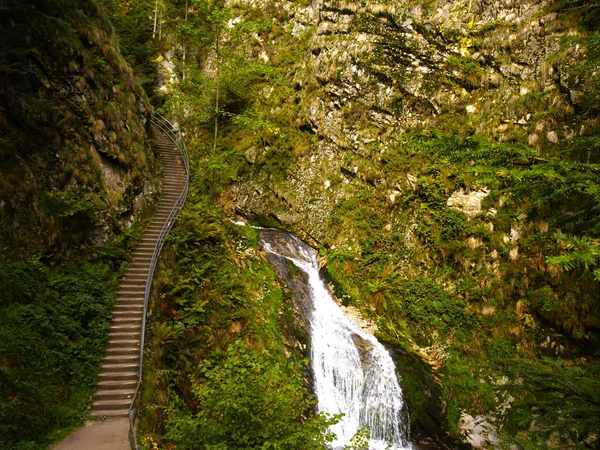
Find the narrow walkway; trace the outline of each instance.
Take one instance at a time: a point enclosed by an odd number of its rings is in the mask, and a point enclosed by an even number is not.
[[[70,434],[52,450],[130,450],[130,445],[128,437],[129,427],[129,418],[113,418],[103,421],[95,420],[89,421],[83,426]]]
[[[169,139],[162,132],[154,129],[157,140],[157,149],[164,165],[164,177],[162,197],[158,204],[154,218],[145,232],[119,287],[105,356],[99,378],[98,389],[94,396],[92,417],[127,417],[137,385],[140,367],[140,346],[145,290],[150,264],[159,235],[170,213],[182,192],[186,178],[184,169],[179,154]]]
[[[180,156],[172,141],[160,130],[154,128],[158,152],[164,167],[162,196],[158,204],[152,221],[146,230],[118,289],[108,342],[99,378],[98,389],[94,396],[91,418],[102,419],[89,421],[81,428],[72,433],[55,447],[55,450],[122,450],[129,450],[129,423],[128,414],[137,385],[140,372],[140,351],[145,289],[152,258],[159,236],[173,208],[183,192],[186,181],[186,173]]]

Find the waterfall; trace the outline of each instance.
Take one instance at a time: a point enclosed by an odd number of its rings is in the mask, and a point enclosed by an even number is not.
[[[387,351],[375,337],[364,332],[357,323],[346,316],[335,302],[319,275],[317,259],[313,249],[293,235],[273,230],[261,230],[260,235],[263,249],[271,261],[284,258],[292,262],[304,275],[308,285],[307,294],[311,303],[309,318],[311,341],[311,357],[319,412],[331,414],[344,413],[344,418],[330,429],[337,437],[330,447],[334,450],[343,449],[357,432],[368,427],[370,431],[369,450],[385,449],[398,450],[412,448],[408,436],[408,426],[403,421],[403,405],[402,392],[397,379],[393,360]]]

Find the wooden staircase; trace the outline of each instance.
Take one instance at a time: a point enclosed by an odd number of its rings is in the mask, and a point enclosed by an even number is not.
[[[152,221],[144,233],[141,243],[134,253],[130,264],[118,289],[108,342],[99,378],[98,389],[95,394],[91,413],[92,417],[127,417],[136,391],[140,374],[140,350],[142,335],[145,291],[152,258],[162,230],[171,212],[176,205],[186,186],[186,174],[182,160],[172,141],[159,128],[154,128],[158,152],[164,166],[164,175],[162,195]]]

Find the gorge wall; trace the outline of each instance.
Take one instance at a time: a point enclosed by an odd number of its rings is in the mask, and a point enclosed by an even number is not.
[[[2,251],[22,257],[39,252],[64,251],[71,245],[92,245],[105,242],[133,218],[133,212],[142,209],[142,193],[150,193],[155,162],[146,137],[150,109],[131,69],[121,53],[116,34],[103,7],[95,2],[62,1],[22,3],[10,1],[3,6],[0,26],[3,34],[0,126],[2,130],[0,206]]]
[[[598,193],[598,7],[593,1],[444,1],[358,2],[320,1],[277,2],[252,0],[187,8],[186,20],[204,30],[193,36],[171,29],[169,50],[162,53],[168,73],[165,90],[176,93],[166,105],[180,120],[205,179],[201,191],[218,200],[228,215],[245,217],[254,223],[293,231],[319,249],[323,271],[340,302],[359,309],[378,324],[378,336],[397,350],[415,434],[426,447],[437,430],[477,447],[514,445],[535,448],[575,448],[598,445],[594,419],[584,419],[580,411],[593,409],[599,323],[597,300]],[[586,387],[565,393],[555,384],[562,378]],[[163,21],[165,29],[184,14],[179,10]],[[212,144],[215,120],[219,123],[217,144]],[[556,401],[563,405],[559,414],[550,406]]]
[[[140,221],[149,209],[158,186],[156,176],[158,170],[148,133],[151,108],[122,52],[104,4],[92,0],[6,1],[0,5],[0,266],[0,447],[15,449],[45,448],[86,419],[97,379],[111,318],[115,291],[140,228]]]

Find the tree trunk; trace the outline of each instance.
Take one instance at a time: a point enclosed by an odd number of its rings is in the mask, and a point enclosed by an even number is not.
[[[155,4],[154,21],[153,30],[152,39],[155,39],[157,26],[158,5],[158,0],[156,0]]]

